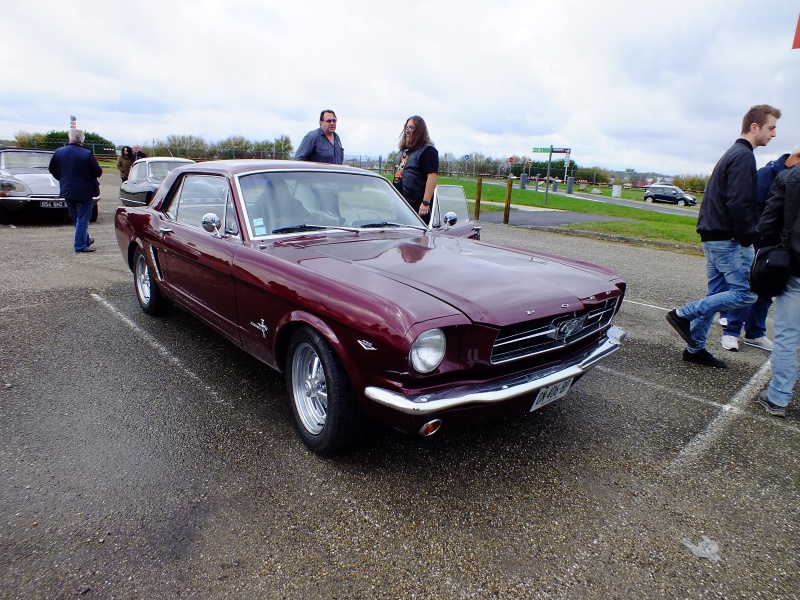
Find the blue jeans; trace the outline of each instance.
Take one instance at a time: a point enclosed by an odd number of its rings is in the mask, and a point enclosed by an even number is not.
[[[65,200],[70,217],[75,226],[74,249],[77,253],[87,247],[90,239],[88,232],[88,227],[93,210],[94,201],[90,197],[87,201],[78,201],[65,198]]]
[[[750,291],[748,279],[750,267],[754,257],[754,247],[743,247],[736,241],[712,241],[702,243],[707,265],[708,293],[704,298],[689,303],[678,309],[678,314],[691,320],[691,333],[694,344],[686,347],[690,351],[696,351],[705,348],[709,328],[717,312],[721,310],[745,307],[757,301],[757,296]],[[719,291],[724,282],[725,290]]]
[[[792,390],[798,376],[797,351],[800,344],[800,278],[791,276],[784,292],[775,298],[774,325],[775,336],[773,349],[771,357],[772,378],[768,387],[768,397],[770,401],[779,406],[787,406],[792,398]]]
[[[728,325],[723,334],[740,337],[743,325],[746,339],[756,339],[766,335],[766,321],[772,302],[772,298],[759,296],[756,302],[748,307],[732,310],[728,315]]]

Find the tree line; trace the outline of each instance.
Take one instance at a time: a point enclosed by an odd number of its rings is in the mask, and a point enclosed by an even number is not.
[[[294,146],[286,134],[270,140],[250,140],[243,136],[230,136],[216,142],[207,141],[202,136],[186,135],[168,135],[168,137],[138,144],[151,156],[171,156],[198,159],[258,158],[291,159],[294,153]],[[527,175],[531,177],[545,178],[548,168],[548,161],[526,156],[513,156],[496,158],[476,152],[458,157],[449,152],[440,153],[440,172],[473,176],[502,177]],[[584,167],[572,160],[566,161],[563,157],[550,162],[550,178],[573,177],[575,181],[583,181],[593,184],[629,183],[633,185],[663,180],[664,176],[657,173],[643,173],[630,169],[615,171],[598,166]],[[21,131],[15,134],[15,144],[20,147],[55,149],[67,143],[68,131],[53,131],[44,134]],[[93,132],[85,131],[86,145],[96,154],[115,154],[121,147]],[[672,178],[672,183],[683,189],[693,191],[704,191],[709,176],[699,175],[680,175]],[[346,157],[346,162],[360,166],[364,164],[380,164],[384,168],[391,168],[397,161],[398,151],[394,150],[387,155],[385,159],[369,157]]]

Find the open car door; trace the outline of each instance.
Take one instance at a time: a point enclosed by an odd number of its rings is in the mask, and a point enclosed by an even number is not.
[[[435,189],[431,209],[432,216],[430,220],[429,229],[436,232],[458,237],[467,237],[480,240],[480,227],[470,220],[466,196],[463,187],[458,185],[437,185]]]

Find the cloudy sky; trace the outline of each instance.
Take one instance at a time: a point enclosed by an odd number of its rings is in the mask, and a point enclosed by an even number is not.
[[[3,26],[0,47],[5,58],[0,89],[0,139],[13,139],[16,133],[69,129],[69,116],[76,115],[79,128],[97,133],[117,144],[147,144],[172,134],[202,136],[211,143],[236,134],[255,141],[289,135],[296,149],[305,132],[317,127],[320,109],[334,108],[346,155],[385,156],[395,148],[404,120],[413,113],[423,116],[440,153],[489,155],[497,158],[530,155],[532,147],[570,147],[578,165],[674,174],[706,174],[739,133],[743,114],[752,104],[769,103],[784,111],[775,140],[755,152],[759,166],[800,143],[800,49],[791,50],[800,4],[789,0],[591,0],[449,1],[429,0],[397,2],[272,0],[140,0],[133,2],[82,0],[0,1]]]

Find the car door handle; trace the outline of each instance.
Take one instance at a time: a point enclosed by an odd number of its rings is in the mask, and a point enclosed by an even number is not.
[[[161,234],[165,234],[172,233],[173,231],[173,229],[168,227],[161,227],[160,226],[159,231]]]

